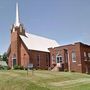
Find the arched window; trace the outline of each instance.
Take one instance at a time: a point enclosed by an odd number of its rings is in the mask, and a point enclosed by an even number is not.
[[[60,55],[56,55],[56,63],[62,63],[62,56]]]

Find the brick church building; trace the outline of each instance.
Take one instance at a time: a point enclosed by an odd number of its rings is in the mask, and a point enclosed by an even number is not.
[[[20,22],[19,19],[18,4],[16,4],[16,21],[14,25],[12,25],[11,34],[11,41],[10,45],[8,49],[8,63],[9,67],[13,68],[13,66],[18,65],[22,66],[26,68],[28,68],[26,67],[30,64],[33,64],[34,67],[37,68],[47,69],[50,65],[50,54],[48,48],[53,47],[59,46],[59,44],[54,40],[53,40],[43,37],[32,34],[26,33],[26,32],[23,26]]]
[[[78,42],[74,44],[72,44],[61,46],[54,40],[53,40],[43,37],[32,34],[26,33],[26,31],[21,23],[20,24],[19,17],[18,8],[18,4],[16,4],[16,20],[15,24],[12,25],[11,34],[11,42],[7,52],[8,56],[8,63],[9,67],[13,68],[15,65],[19,65],[24,67],[26,68],[29,64],[33,64],[34,68],[48,69],[49,66],[53,70],[70,71],[72,71],[84,73],[90,73],[90,46],[82,43],[80,42]]]

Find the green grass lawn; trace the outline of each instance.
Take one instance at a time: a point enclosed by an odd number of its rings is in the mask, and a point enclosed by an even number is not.
[[[34,72],[33,76],[30,70],[27,77],[27,71],[19,71],[15,70],[11,70],[9,71],[0,71],[0,90],[90,90],[90,75],[75,73],[63,72],[59,72],[43,71],[45,70],[39,71],[41,70],[34,71]]]

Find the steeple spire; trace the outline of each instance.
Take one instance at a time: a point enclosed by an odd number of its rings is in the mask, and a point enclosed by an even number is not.
[[[15,26],[19,27],[20,23],[19,18],[19,12],[18,3],[16,3],[16,17]]]
[[[12,26],[11,33],[16,32],[18,32],[19,35],[25,35],[25,30],[23,26],[20,22],[19,13],[18,3],[16,3],[16,18],[15,22]]]

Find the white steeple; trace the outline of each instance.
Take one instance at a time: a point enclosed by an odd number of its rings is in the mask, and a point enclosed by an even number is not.
[[[15,26],[19,27],[20,23],[19,18],[19,12],[18,3],[16,3],[16,17]]]

